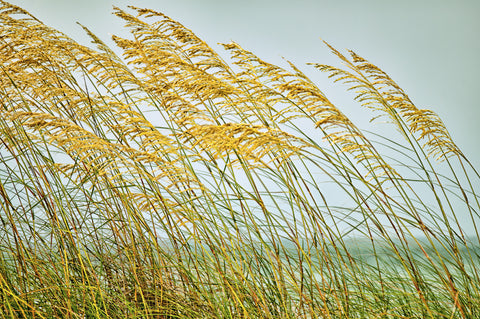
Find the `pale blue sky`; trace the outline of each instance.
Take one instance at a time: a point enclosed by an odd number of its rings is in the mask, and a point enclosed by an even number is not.
[[[359,106],[351,102],[343,87],[333,84],[322,74],[303,64],[307,62],[334,64],[338,61],[321,42],[320,37],[339,49],[351,49],[385,70],[407,93],[418,107],[432,109],[441,116],[454,139],[475,164],[480,168],[480,149],[477,145],[480,138],[480,105],[477,95],[479,90],[478,77],[480,62],[478,55],[480,51],[480,1],[476,0],[319,0],[315,1],[303,0],[249,0],[239,1],[217,0],[87,0],[77,1],[55,0],[9,0],[14,4],[24,7],[38,18],[84,44],[88,41],[80,27],[74,23],[78,21],[87,26],[103,40],[108,40],[110,35],[121,33],[122,22],[111,14],[113,4],[123,8],[128,4],[156,9],[179,21],[194,31],[216,49],[222,50],[216,43],[234,41],[268,61],[283,65],[282,56],[295,63],[318,83],[327,96],[355,120]]]

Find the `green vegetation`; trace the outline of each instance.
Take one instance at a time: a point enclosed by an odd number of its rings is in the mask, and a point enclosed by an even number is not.
[[[234,43],[222,45],[231,56],[231,65],[188,29],[159,12],[131,7],[126,11],[116,8],[114,13],[126,23],[130,38],[112,37],[123,53],[122,59],[85,27],[97,49],[81,46],[63,34],[48,27],[22,9],[0,1],[0,315],[7,318],[480,318],[479,174],[453,142],[441,120],[431,111],[417,108],[399,86],[380,69],[351,51],[347,57],[326,43],[343,64],[342,68],[312,64],[355,93],[360,109],[389,123],[375,126],[389,132],[376,133],[360,129],[318,89],[293,63],[286,69],[267,63]]]

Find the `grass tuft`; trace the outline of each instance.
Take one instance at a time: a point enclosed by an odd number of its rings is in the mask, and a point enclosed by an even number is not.
[[[84,47],[43,23],[23,9],[0,0],[0,256],[0,316],[8,318],[480,318],[479,174],[453,141],[442,121],[433,111],[420,109],[385,72],[350,50],[346,55],[325,43],[344,66],[312,65],[337,82],[342,82],[372,119],[387,118],[389,131],[360,129],[291,61],[286,68],[270,64],[233,42],[222,46],[230,55],[230,64],[191,31],[158,11],[133,7],[113,9],[116,16],[124,21],[129,37],[112,36],[122,54],[122,58],[84,26],[95,48]]]

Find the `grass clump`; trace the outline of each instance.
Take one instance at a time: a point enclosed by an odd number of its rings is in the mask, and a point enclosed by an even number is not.
[[[312,64],[356,93],[355,101],[388,121],[389,134],[363,130],[338,109],[310,79],[290,62],[288,70],[268,63],[233,42],[222,46],[232,56],[230,65],[190,30],[157,11],[132,7],[127,10],[113,9],[131,33],[129,38],[112,37],[123,53],[122,59],[85,27],[96,49],[81,46],[63,34],[48,27],[21,8],[0,1],[0,77],[0,315],[9,318],[455,318],[480,318],[479,237],[479,174],[455,144],[437,114],[417,108],[401,88],[379,68],[351,51],[348,56],[327,45],[343,64],[343,68]]]

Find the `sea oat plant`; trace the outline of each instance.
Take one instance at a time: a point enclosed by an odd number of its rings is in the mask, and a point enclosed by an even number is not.
[[[395,137],[359,129],[295,64],[284,68],[267,63],[234,42],[222,46],[232,56],[230,65],[190,30],[159,12],[133,7],[113,10],[130,32],[129,38],[112,37],[124,56],[120,57],[85,27],[96,48],[85,47],[44,24],[23,9],[0,0],[0,313],[3,318],[480,318],[479,174],[452,140],[441,119],[433,111],[420,109],[386,73],[352,51],[347,56],[326,44],[344,66],[312,65],[354,92],[360,110],[386,119]]]

